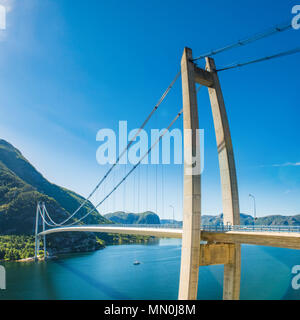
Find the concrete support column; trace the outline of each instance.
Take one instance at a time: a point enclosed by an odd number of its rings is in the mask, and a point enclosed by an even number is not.
[[[206,69],[213,74],[213,87],[208,88],[212,111],[215,129],[219,160],[223,206],[223,220],[224,224],[236,225],[240,225],[240,215],[238,189],[235,163],[234,158],[233,149],[228,120],[224,101],[218,76],[216,70],[215,63],[212,58],[206,58]],[[235,300],[239,299],[240,291],[240,279],[241,257],[241,252],[240,245],[235,245],[234,255],[234,259],[233,263],[224,266],[224,274],[223,297],[224,300]]]
[[[223,300],[239,300],[240,298],[240,292],[241,270],[241,248],[240,244],[234,244],[234,250],[233,263],[227,264],[224,265],[224,269],[223,292]]]
[[[200,152],[199,137],[197,137],[199,126],[197,103],[194,69],[194,65],[191,61],[192,57],[192,50],[185,47],[181,63],[183,105],[184,143],[184,156],[185,160],[184,167],[184,184],[183,207],[183,231],[179,293],[179,300],[193,300],[197,299],[198,282],[200,251],[201,199],[201,189],[200,170],[196,169],[200,167]],[[191,162],[192,158],[194,163]]]

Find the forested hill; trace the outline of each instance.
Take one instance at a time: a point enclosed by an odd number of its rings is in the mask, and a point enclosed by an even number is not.
[[[51,183],[38,172],[21,153],[21,152],[5,140],[0,139],[0,260],[15,260],[32,257],[34,253],[34,236],[36,206],[38,201],[45,202],[48,211],[54,221],[61,222],[77,209],[84,200],[84,198],[74,192]],[[47,236],[47,242],[48,254],[52,254],[72,252],[92,251],[103,247],[107,244],[114,244],[143,242],[148,241],[148,237],[120,235],[85,233],[73,232],[66,232]],[[96,211],[83,221],[87,224],[95,224],[112,223]],[[88,210],[95,208],[89,201],[76,215],[77,219],[86,214]],[[68,222],[75,222],[73,218]]]
[[[35,210],[37,201],[44,201],[50,213],[57,222],[61,221],[70,215],[80,204],[85,199],[74,192],[58,186],[50,182],[41,175],[23,156],[19,150],[4,140],[0,140],[0,234],[25,234],[32,235],[34,228]],[[97,213],[95,213],[84,222],[86,223],[108,223],[106,219]],[[87,211],[94,207],[89,201],[80,211],[79,217],[87,213]]]

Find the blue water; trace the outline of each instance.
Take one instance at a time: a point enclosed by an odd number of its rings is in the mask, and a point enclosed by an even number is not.
[[[149,245],[132,245],[110,246],[102,250],[90,253],[69,255],[53,261],[34,263],[1,263],[6,267],[7,277],[7,290],[0,292],[0,299],[177,299],[179,280],[181,240],[162,240],[158,243]],[[294,265],[300,265],[300,251],[294,250],[244,245],[242,249],[242,266],[241,299],[300,299],[300,290],[292,290],[291,281],[293,277],[291,270]],[[222,299],[223,266],[211,266],[209,267],[201,267],[199,271],[199,290],[198,299]],[[142,263],[137,266],[132,265],[134,260],[138,260]]]

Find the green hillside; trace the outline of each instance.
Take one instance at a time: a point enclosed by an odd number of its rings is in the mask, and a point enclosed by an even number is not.
[[[85,198],[71,191],[51,183],[40,174],[23,156],[20,151],[4,140],[0,140],[0,233],[4,233],[9,234],[13,233],[18,234],[32,234],[33,230],[33,213],[38,200],[45,202],[49,212],[56,218],[58,222],[66,218],[70,212],[74,212]],[[107,220],[96,212],[85,221],[87,223],[107,223]],[[88,210],[95,208],[89,201],[81,210],[78,217],[86,214]],[[20,218],[23,220],[23,224],[18,223],[14,226],[13,222],[18,222]],[[3,218],[7,223],[1,223]]]
[[[40,174],[23,156],[20,151],[6,141],[0,139],[0,235],[5,236],[0,238],[0,259],[10,256],[12,260],[19,258],[25,258],[32,253],[32,235],[34,235],[36,206],[38,201],[44,201],[48,211],[54,221],[59,222],[64,220],[74,212],[85,199],[74,192],[51,183]],[[103,234],[83,233],[66,233],[62,234],[51,235],[47,237],[48,248],[50,253],[88,251],[95,250],[102,247],[106,244],[128,242],[142,241],[145,239],[132,236],[124,236]],[[96,211],[83,221],[87,224],[96,224],[111,223]],[[80,211],[78,216],[76,214],[77,219],[85,214],[94,207],[89,201]],[[28,248],[27,252],[21,251],[22,245]],[[74,222],[74,218],[69,221]]]

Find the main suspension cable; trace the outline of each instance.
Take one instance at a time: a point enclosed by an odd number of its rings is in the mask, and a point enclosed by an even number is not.
[[[157,140],[155,141],[144,155],[139,161],[115,187],[105,196],[103,200],[102,200],[92,209],[85,215],[71,224],[67,226],[71,226],[79,222],[84,219],[90,214],[94,212],[98,207],[102,205],[102,203],[110,197],[119,187],[131,174],[141,163],[149,154],[154,147],[160,142],[163,137],[169,130],[177,120],[182,114],[183,113],[183,109],[181,109],[181,110],[176,116],[167,128],[161,134]]]
[[[78,223],[84,219],[92,213],[108,199],[114,191],[118,189],[121,184],[126,181],[126,180],[131,174],[141,163],[144,159],[161,140],[163,137],[169,130],[183,113],[183,109],[180,110],[180,111],[166,129],[161,133],[159,137],[153,144],[139,161],[124,177],[103,199],[92,209],[85,215],[79,219],[70,224],[63,226],[66,227],[71,226]],[[42,214],[40,214],[43,220],[46,224],[47,225],[51,227],[57,227],[62,225],[60,225],[55,223],[51,218],[47,211],[46,206],[45,209],[46,214],[50,220],[53,224],[48,223]],[[200,85],[196,90],[197,94],[203,86],[204,85]]]
[[[68,218],[63,221],[59,223],[56,223],[52,220],[57,226],[61,226],[63,225],[76,215],[81,208],[86,204],[106,179],[130,147],[140,133],[149,121],[153,115],[157,110],[168,94],[178,79],[181,73],[181,71],[179,71],[174,78],[157,103],[148,116],[137,131],[133,138],[130,140],[126,147],[118,157],[116,161],[110,168],[103,177],[93,190],[89,195],[81,204]]]
[[[257,59],[241,63],[237,63],[229,66],[218,69],[217,72],[233,69],[245,66],[252,64],[261,62],[274,59],[277,58],[290,55],[295,54],[300,52],[300,47],[287,51],[282,52],[271,56],[267,56],[262,58]]]
[[[276,26],[264,32],[256,34],[250,37],[228,45],[224,47],[222,47],[218,49],[212,50],[201,55],[193,59],[193,61],[196,61],[204,58],[209,56],[213,56],[220,53],[242,46],[246,45],[265,38],[276,34],[280,32],[283,32],[288,30],[292,28],[291,22],[289,22],[289,23],[282,26]]]

